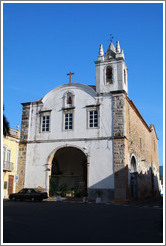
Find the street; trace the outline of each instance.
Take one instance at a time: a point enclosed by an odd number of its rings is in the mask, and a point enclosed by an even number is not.
[[[163,243],[163,233],[162,228],[163,212],[162,207],[156,206],[143,206],[107,204],[84,203],[80,202],[58,202],[54,201],[32,202],[22,202],[18,201],[14,202],[7,200],[4,203],[4,207],[3,242],[6,243]]]

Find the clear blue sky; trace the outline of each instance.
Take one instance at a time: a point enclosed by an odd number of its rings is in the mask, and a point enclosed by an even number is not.
[[[162,157],[163,153],[163,147],[162,143],[163,139],[163,16],[162,3],[113,3],[5,3],[3,10],[3,45],[4,58],[3,67],[3,74],[4,78],[3,87],[3,99],[5,108],[4,112],[9,122],[11,127],[16,128],[16,124],[21,126],[22,107],[20,103],[32,101],[39,99],[52,89],[69,81],[69,77],[66,74],[70,71],[75,73],[72,79],[73,82],[95,85],[95,66],[94,61],[97,60],[100,43],[103,43],[104,53],[109,45],[109,35],[113,34],[114,37],[113,42],[115,46],[117,40],[120,40],[120,45],[124,52],[128,69],[129,97],[134,103],[144,118],[148,125],[154,123],[159,141],[159,164],[163,165]]]

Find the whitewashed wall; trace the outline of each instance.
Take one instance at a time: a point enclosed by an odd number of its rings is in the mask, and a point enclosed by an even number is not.
[[[86,147],[86,154],[88,154],[88,187],[94,188],[112,189],[114,188],[113,165],[113,147],[112,140],[108,139],[112,136],[112,100],[111,95],[106,95],[103,97],[98,97],[95,91],[91,88],[85,85],[74,83],[70,85],[69,84],[63,85],[51,91],[44,97],[40,103],[35,102],[31,103],[27,150],[25,180],[25,187],[34,187],[41,186],[48,190],[48,179],[49,173],[46,169],[46,165],[49,161],[49,157],[55,153],[60,147],[69,146],[79,148],[84,152]],[[68,91],[72,91],[75,96],[74,123],[74,129],[69,131],[67,130],[63,130],[63,96]],[[95,129],[87,129],[87,110],[86,106],[91,105],[95,105],[100,103],[99,110],[99,128]],[[44,110],[51,110],[50,132],[40,133],[40,111]]]

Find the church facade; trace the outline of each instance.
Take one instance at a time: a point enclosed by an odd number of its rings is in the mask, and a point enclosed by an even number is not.
[[[51,195],[55,194],[56,189],[63,187],[77,191],[81,191],[84,196],[87,192],[91,200],[95,199],[99,190],[101,191],[103,201],[109,201],[113,200],[122,201],[126,201],[130,199],[140,199],[158,194],[159,172],[157,136],[153,125],[148,126],[147,124],[132,101],[128,97],[128,70],[125,60],[124,53],[117,40],[116,47],[111,43],[104,55],[102,44],[100,46],[98,60],[95,61],[96,69],[96,86],[90,86],[78,83],[74,83],[64,84],[52,90],[41,99],[33,102],[23,103],[21,135],[19,154],[19,164],[18,173],[19,177],[17,189],[25,187],[41,187]]]

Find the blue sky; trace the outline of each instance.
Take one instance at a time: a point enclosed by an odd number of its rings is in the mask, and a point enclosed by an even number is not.
[[[133,101],[148,125],[154,124],[157,132],[159,148],[159,164],[163,165],[163,90],[163,8],[162,3],[110,3],[4,3],[3,9],[3,100],[5,108],[4,112],[9,122],[11,127],[16,128],[17,124],[21,126],[22,107],[20,103],[32,101],[42,98],[49,91],[58,86],[68,82],[69,78],[66,74],[71,71],[75,73],[71,81],[91,85],[95,85],[95,66],[94,61],[98,59],[99,44],[103,43],[104,53],[110,44],[109,37],[111,33],[114,37],[113,42],[115,46],[118,39],[121,47],[124,51],[126,62],[129,69],[128,74],[129,94],[129,98]]]

